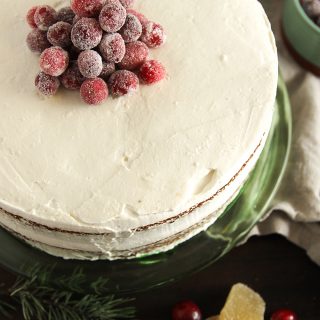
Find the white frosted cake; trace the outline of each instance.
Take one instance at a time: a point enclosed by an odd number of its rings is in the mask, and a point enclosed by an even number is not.
[[[136,94],[115,99],[110,98],[100,106],[91,107],[84,104],[77,93],[63,90],[51,98],[43,98],[34,88],[34,78],[39,69],[38,57],[26,49],[25,39],[28,32],[25,21],[25,14],[31,6],[42,4],[43,0],[2,0],[0,39],[1,47],[0,102],[0,224],[9,231],[34,246],[54,255],[78,259],[108,259],[131,258],[171,249],[207,228],[215,221],[240,190],[259,157],[269,132],[273,114],[278,74],[277,55],[273,35],[267,18],[259,2],[255,0],[137,0],[134,8],[162,24],[167,34],[167,42],[161,49],[151,51],[151,56],[163,62],[167,71],[166,79],[156,86],[142,86]],[[69,5],[69,1],[46,0],[48,4],[57,9]]]

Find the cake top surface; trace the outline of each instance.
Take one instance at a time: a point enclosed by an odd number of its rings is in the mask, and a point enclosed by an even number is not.
[[[3,0],[6,9],[1,15],[0,41],[1,45],[0,102],[0,207],[11,212],[50,224],[56,222],[66,226],[104,227],[108,229],[125,229],[125,225],[148,223],[174,215],[206,199],[228,182],[248,159],[269,129],[271,119],[277,80],[277,58],[273,35],[260,3],[255,0],[163,0],[155,2],[151,0],[137,0],[135,8],[164,26],[168,39],[165,47],[151,52],[151,57],[160,60],[167,68],[167,78],[155,87],[142,86],[139,92],[129,97],[110,99],[100,106],[90,107],[81,102],[77,93],[61,90],[58,95],[49,99],[41,97],[34,87],[34,78],[38,71],[38,57],[27,51],[25,39],[29,30],[25,22],[25,15],[30,6],[42,4],[41,0]],[[47,0],[48,4],[58,8],[68,5],[68,1]]]

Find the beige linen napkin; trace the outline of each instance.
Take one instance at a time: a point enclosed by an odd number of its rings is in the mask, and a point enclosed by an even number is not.
[[[286,174],[279,191],[274,200],[271,212],[267,219],[258,224],[251,233],[261,235],[275,233],[279,233],[306,250],[308,255],[320,266],[320,79],[298,66],[291,57],[281,39],[280,28],[283,0],[261,0],[271,22],[277,41],[279,54],[280,68],[287,85],[292,106],[293,122],[293,141],[291,154]]]

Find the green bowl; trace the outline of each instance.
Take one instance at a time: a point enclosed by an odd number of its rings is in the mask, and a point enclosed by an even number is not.
[[[312,19],[308,17],[301,4],[300,0],[285,0],[284,4],[282,25],[284,38],[289,50],[295,59],[305,68],[319,76],[320,76],[320,27],[316,25]]]

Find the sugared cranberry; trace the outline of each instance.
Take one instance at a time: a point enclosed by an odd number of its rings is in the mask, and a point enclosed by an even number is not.
[[[108,82],[109,88],[111,92],[112,95],[117,97],[136,92],[138,90],[139,84],[139,80],[138,78],[133,72],[125,70],[119,70],[121,71],[117,71],[111,75]]]
[[[46,5],[42,5],[44,6],[38,6],[34,16],[34,19],[35,23],[39,29],[43,31],[47,31],[51,25],[53,25],[57,20],[57,13],[53,7]]]
[[[149,49],[143,42],[139,41],[134,41],[136,42],[131,42],[126,45],[126,52],[123,59],[122,60],[119,65],[120,69],[133,70],[139,68],[146,60],[148,56],[149,52]]]
[[[102,30],[100,27],[98,21],[93,18],[81,18],[73,27],[71,33],[71,38],[72,42],[75,46],[81,50],[87,50],[91,49],[95,47],[100,43],[102,36]]]
[[[124,25],[119,32],[123,38],[126,43],[135,41],[139,39],[142,33],[142,26],[139,20],[136,16],[129,14],[128,14]]]
[[[199,308],[194,302],[190,301],[179,302],[176,306],[175,305],[172,311],[172,320],[201,320],[202,316],[201,312]]]
[[[125,24],[126,18],[127,13],[125,8],[123,7],[119,1],[107,1],[106,5],[103,7],[100,13],[99,17],[99,21],[102,29],[107,32],[112,33],[119,31],[124,24]]]
[[[67,69],[69,62],[69,57],[67,52],[61,48],[59,47],[52,47],[43,51],[40,57],[40,67],[43,72],[49,75],[54,76],[56,77],[61,75]]]
[[[73,25],[74,25],[82,18],[77,15],[75,15],[73,19]]]
[[[141,80],[144,84],[146,84],[150,85],[160,81],[165,78],[166,72],[165,67],[159,62],[155,60],[149,60],[142,65],[139,71],[139,76]]]
[[[121,4],[127,9],[133,6],[135,0],[120,0]]]
[[[115,33],[111,34],[105,34],[103,37],[99,46],[99,49],[103,57],[106,61],[111,62],[119,63],[123,58],[125,54],[125,44],[123,39],[119,33]]]
[[[81,17],[94,17],[98,15],[102,8],[105,2],[105,0],[71,0],[71,7],[75,14]]]
[[[79,90],[83,82],[86,80],[79,70],[78,66],[76,61],[73,61],[67,70],[61,75],[60,80],[62,84],[66,89],[73,90]]]
[[[161,46],[165,43],[166,37],[163,27],[159,24],[149,21],[143,25],[143,29],[141,39],[141,41],[145,43],[148,47],[153,48],[157,48]]]
[[[41,53],[46,49],[50,47],[52,45],[48,42],[47,37],[47,33],[38,29],[33,29],[28,35],[26,41],[29,48],[32,52],[40,54]]]
[[[99,76],[100,77],[105,80],[107,81],[109,79],[110,75],[114,73],[116,68],[115,65],[115,63],[111,62],[105,62],[103,61],[102,65],[103,65],[101,73]]]
[[[142,25],[146,24],[148,21],[148,20],[142,13],[135,11],[137,10],[132,9],[128,9],[127,12],[127,14],[130,14],[136,16],[139,20]]]
[[[71,24],[70,24],[66,22],[60,21],[54,24],[55,25],[50,26],[47,35],[48,41],[54,46],[67,47],[72,44],[71,43],[71,32],[72,28]]]
[[[89,79],[83,82],[80,89],[80,93],[82,100],[86,103],[90,105],[96,105],[100,104],[105,100],[107,99],[108,95],[108,88],[105,82],[105,81],[100,78],[96,78],[94,79]]]
[[[282,309],[273,313],[271,317],[271,320],[298,320],[298,318],[296,314],[291,310],[286,309]]]
[[[35,82],[35,86],[38,88],[39,92],[46,96],[50,96],[55,95],[59,88],[60,84],[59,79],[53,76],[48,75],[43,72],[40,72],[36,77]]]
[[[31,28],[37,28],[37,26],[34,19],[35,13],[38,7],[39,6],[33,6],[27,13],[27,14],[26,18],[27,22]]]
[[[73,20],[75,16],[75,14],[71,8],[71,7],[68,6],[60,9],[57,14],[57,20],[60,21],[66,22],[72,25],[73,24]]]
[[[94,78],[99,76],[102,71],[102,59],[100,55],[95,51],[91,50],[85,50],[79,54],[78,61],[78,66],[81,73],[84,77],[89,78]]]

